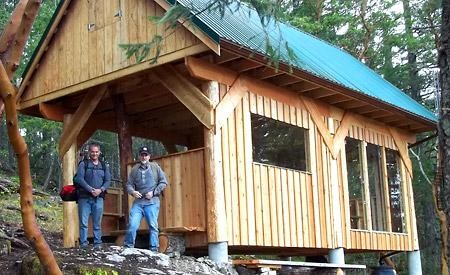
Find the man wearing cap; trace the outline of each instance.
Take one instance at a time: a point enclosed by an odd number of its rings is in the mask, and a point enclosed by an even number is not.
[[[140,148],[139,153],[140,162],[133,167],[129,175],[127,183],[127,192],[135,198],[132,207],[130,211],[128,229],[125,237],[124,246],[127,247],[134,247],[137,229],[139,228],[142,217],[146,217],[145,218],[149,227],[149,249],[153,251],[158,251],[159,247],[158,234],[158,218],[160,206],[160,201],[159,197],[162,191],[166,188],[167,184],[166,176],[160,167],[156,162],[149,162],[150,154],[148,147],[145,146]]]

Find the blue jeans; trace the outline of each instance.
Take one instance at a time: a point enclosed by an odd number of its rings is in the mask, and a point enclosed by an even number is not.
[[[92,220],[94,240],[94,246],[102,244],[101,222],[103,213],[103,198],[99,197],[95,198],[80,198],[78,201],[79,225],[80,246],[85,248],[88,244],[87,238],[88,232],[88,224],[89,218],[92,214]]]
[[[158,218],[160,206],[160,202],[152,204],[145,205],[134,203],[130,211],[128,229],[125,237],[124,244],[125,247],[134,247],[136,236],[136,232],[139,228],[142,217],[145,217],[147,223],[149,227],[149,249],[153,251],[157,251],[159,247],[159,241],[158,237],[159,233],[158,228]]]

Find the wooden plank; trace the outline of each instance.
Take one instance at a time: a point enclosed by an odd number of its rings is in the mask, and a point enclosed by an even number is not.
[[[247,205],[248,228],[249,236],[249,245],[256,245],[257,238],[258,232],[256,232],[255,223],[255,211],[258,209],[255,209],[255,195],[254,182],[252,168],[252,162],[253,158],[252,151],[252,132],[251,119],[250,115],[248,94],[247,92],[245,96],[242,100],[242,122],[243,132],[244,152],[245,156],[244,160],[245,174],[245,178]],[[262,237],[262,231],[260,235]]]
[[[263,209],[266,205],[263,206],[261,197],[262,193],[261,188],[262,183],[261,182],[261,166],[257,165],[253,165],[253,177],[254,195],[255,201],[254,205],[255,211],[255,219],[256,241],[256,245],[260,246],[264,246],[264,228],[263,213]]]
[[[272,245],[275,246],[282,246],[279,241],[278,219],[277,204],[277,200],[276,179],[275,168],[271,166],[269,168],[269,176],[268,181],[269,187],[269,191],[270,217],[270,227],[272,231],[271,233],[272,239]],[[281,234],[282,230],[280,233]]]
[[[304,234],[303,229],[302,205],[301,198],[301,189],[300,185],[302,184],[300,178],[303,173],[298,172],[294,170],[293,177],[293,181],[294,207],[292,210],[294,210],[296,223],[295,222],[296,231],[297,247],[304,247],[303,234]]]
[[[318,142],[318,146],[317,150],[320,154],[320,158],[318,158],[318,166],[321,167],[322,175],[321,180],[317,181],[319,182],[317,189],[318,194],[317,195],[319,204],[319,208],[315,208],[315,215],[319,216],[320,222],[320,234],[316,234],[317,238],[320,238],[324,246],[332,245],[330,237],[329,237],[333,230],[332,223],[331,225],[332,216],[330,208],[330,196],[329,192],[330,180],[329,167],[328,150],[326,146],[323,142],[323,138],[316,136],[317,140],[319,140],[322,142]]]
[[[289,193],[287,178],[287,169],[280,169],[280,173],[281,193],[281,200],[278,205],[280,205],[282,210],[283,224],[284,246],[287,247],[291,247],[291,238],[290,227],[291,229],[290,223],[290,221],[291,223],[289,211],[290,213],[289,204],[289,196],[288,191]]]
[[[294,173],[291,169],[287,170],[287,182],[288,202],[289,222],[290,226],[289,230],[290,234],[290,246],[292,247],[296,247],[298,246],[297,237],[297,230],[296,225],[297,221],[296,220],[295,209],[294,186]]]
[[[313,201],[315,197],[317,200],[317,194],[313,195],[315,188],[313,182],[314,177],[310,177],[312,178],[307,178],[307,191],[308,213],[309,213],[308,217],[309,235],[310,247],[316,247],[320,246],[320,243],[317,243],[316,235],[320,236],[321,231],[320,230],[320,224],[316,224],[316,221],[319,221],[318,216],[315,210],[319,207],[315,208],[315,204],[317,204],[317,201]]]
[[[197,117],[202,124],[209,129],[211,129],[214,123],[214,119],[213,104],[197,87],[179,73],[170,65],[164,65],[155,68],[154,71],[158,78],[162,83],[173,95],[179,99],[181,103],[189,109],[193,115]]]
[[[277,220],[276,224],[278,228],[278,240],[279,246],[284,247],[285,245],[285,235],[286,233],[284,229],[285,223],[284,225],[285,220],[283,214],[283,197],[281,173],[281,169],[279,168],[275,168],[275,178],[276,210],[276,214]]]
[[[272,116],[273,110],[270,104],[271,99],[267,97],[263,96],[262,95],[262,100],[264,113],[263,114],[264,116],[270,118],[274,116]]]
[[[237,181],[239,193],[239,204],[240,226],[241,245],[249,245],[249,230],[248,223],[249,219],[248,214],[246,178],[245,160],[244,151],[245,150],[243,124],[243,119],[242,102],[235,110],[236,135],[235,138],[236,146],[237,168]]]
[[[310,209],[309,224],[310,222],[310,233],[312,237],[315,232],[319,236],[321,235],[320,224],[320,218],[318,214],[313,210],[319,211],[318,191],[317,189],[319,182],[324,182],[319,180],[319,176],[322,172],[322,168],[319,164],[317,157],[319,150],[318,152],[316,148],[316,144],[320,142],[316,137],[316,128],[311,126],[309,132],[308,130],[310,144],[309,149],[309,153],[311,169],[311,189],[307,192],[311,192],[310,203],[312,206]],[[315,240],[310,244],[320,247],[321,243]],[[314,125],[310,115],[310,120],[309,125]]]
[[[233,230],[233,226],[234,222],[233,215],[232,198],[231,189],[232,191],[231,185],[234,183],[231,181],[230,168],[230,156],[229,147],[228,122],[222,126],[221,130],[222,138],[222,160],[223,174],[223,178],[225,201],[226,212],[227,218],[227,223],[228,241],[229,245],[234,245]]]
[[[338,169],[337,158],[340,150],[337,150],[333,156],[333,158],[329,158],[329,162],[330,186],[330,208],[331,220],[332,230],[329,230],[328,239],[327,238],[328,244],[333,243],[333,247],[343,247],[343,238],[342,223],[341,225],[342,218],[340,198],[340,188],[338,180],[340,174]],[[346,135],[349,124],[343,125],[345,120],[345,116],[344,116],[338,130],[342,127],[346,128],[340,131]],[[328,120],[329,126],[331,132],[334,132],[335,127],[333,118]],[[336,141],[336,137],[338,133],[336,133],[333,143]],[[343,140],[346,137],[339,137]]]
[[[307,178],[311,177],[310,175],[306,175],[302,173],[300,175],[300,192],[301,200],[300,198],[301,203],[302,225],[302,230],[303,234],[302,235],[304,247],[310,247],[309,228],[309,222],[310,220],[308,208],[308,198],[307,193],[308,189],[307,186],[308,182]]]
[[[271,208],[269,196],[268,168],[267,166],[254,164],[254,167],[258,167],[260,171],[261,180],[260,184],[261,188],[261,205],[263,225],[264,239],[264,246],[272,246],[273,244],[272,240],[271,229],[273,225],[271,222]]]
[[[232,217],[233,225],[233,243],[236,245],[241,245],[240,223],[241,225],[239,206],[240,206],[239,201],[240,194],[239,193],[237,174],[237,160],[236,141],[236,137],[235,114],[233,113],[228,119],[228,140],[230,168],[231,192],[232,211],[233,219]]]
[[[384,147],[383,148],[381,154],[381,160],[382,166],[381,164],[383,187],[384,194],[383,196],[386,200],[384,212],[386,213],[386,218],[387,226],[386,228],[388,232],[392,231],[391,210],[389,199],[390,197],[389,185],[388,180],[388,175],[386,163],[386,151]]]
[[[264,104],[264,100],[263,96],[260,95],[256,95],[257,99],[257,114],[262,115],[266,114],[265,113]],[[270,113],[270,110],[269,111]]]
[[[344,220],[344,224],[343,225],[345,238],[346,242],[344,243],[346,247],[352,246],[351,245],[351,240],[350,231],[351,225],[350,220],[349,197],[348,180],[346,175],[347,171],[346,153],[345,150],[340,150],[340,155],[341,155],[340,159],[341,169],[341,175],[340,175],[342,182],[343,203],[344,213],[342,220]]]
[[[183,198],[183,182],[181,172],[182,168],[181,163],[181,157],[176,155],[171,161],[171,166],[172,170],[171,172],[173,177],[170,183],[172,188],[173,198],[172,196],[173,211],[173,215],[172,217],[173,221],[172,223],[173,227],[180,227],[188,222],[187,218],[183,214],[183,204],[182,206]],[[195,211],[190,211],[193,212]]]
[[[371,210],[371,206],[370,199],[368,199],[369,194],[369,178],[368,171],[367,154],[366,150],[367,144],[365,141],[362,141],[361,160],[363,172],[363,182],[364,186],[363,193],[364,191],[363,197],[365,204],[365,209],[366,213],[365,214],[367,221],[367,225],[366,229],[368,230],[372,230],[372,225]]]
[[[78,134],[85,124],[95,109],[105,93],[107,89],[107,85],[101,85],[98,89],[90,91],[86,94],[77,110],[74,114],[71,120],[70,124],[62,133],[60,138],[59,151],[60,156],[63,156],[67,151],[70,148],[71,144],[76,142],[76,138]]]
[[[276,100],[267,98],[267,100],[270,100],[270,108],[271,112],[270,113],[270,117],[274,119],[278,119],[277,104]],[[269,108],[269,106],[266,107]]]
[[[256,96],[255,94],[250,92],[249,95],[250,108],[250,112],[256,114],[257,112],[257,107]]]
[[[278,120],[285,122],[284,115],[283,102],[279,101],[277,101],[277,114]]]

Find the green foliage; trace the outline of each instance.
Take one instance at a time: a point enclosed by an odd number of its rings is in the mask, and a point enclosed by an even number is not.
[[[140,63],[146,59],[152,49],[156,50],[149,62],[152,64],[156,63],[158,58],[161,51],[162,44],[163,38],[159,35],[155,35],[151,41],[147,43],[127,44],[119,44],[119,47],[123,49],[128,59],[134,56],[137,63]]]

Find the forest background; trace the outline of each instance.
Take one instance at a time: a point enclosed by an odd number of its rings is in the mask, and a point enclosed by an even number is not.
[[[439,91],[437,55],[440,33],[441,0],[302,0],[290,0],[277,3],[275,12],[279,18],[293,25],[349,52],[396,86],[437,114]],[[423,273],[439,274],[439,229],[432,198],[431,185],[436,169],[436,138],[409,149],[414,165],[414,173],[413,186],[420,246],[421,250]],[[34,186],[55,194],[61,183],[61,170],[62,164],[57,151],[62,124],[37,118],[22,115],[19,119],[22,134],[28,145]],[[60,0],[42,0],[42,5],[30,35],[21,64],[15,76],[15,82],[20,82],[22,74],[49,22]],[[91,139],[101,144],[105,160],[109,162],[115,179],[119,179],[119,154],[116,134],[101,131],[97,131]],[[9,144],[4,117],[0,122],[0,173],[16,174],[17,170],[14,152]],[[19,0],[0,0],[0,26],[4,26]],[[144,143],[150,146],[155,155],[162,155],[166,153],[160,142],[134,139],[132,147],[136,150]],[[266,6],[266,0],[249,0],[254,7]],[[397,265],[405,264],[405,257],[398,257]],[[419,140],[435,133],[424,133],[417,139]]]

